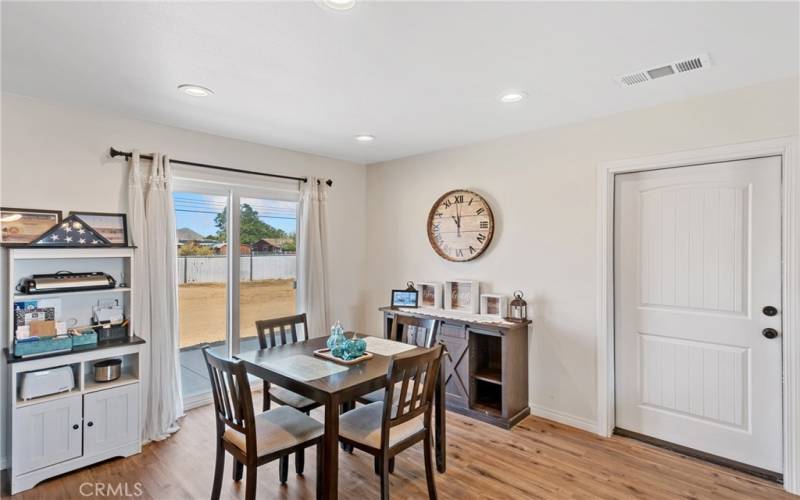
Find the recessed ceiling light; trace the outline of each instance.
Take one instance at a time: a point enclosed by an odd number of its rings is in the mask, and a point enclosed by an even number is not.
[[[321,0],[321,3],[325,6],[331,9],[341,11],[352,9],[356,5],[356,0]]]
[[[193,97],[204,97],[212,95],[214,92],[207,88],[202,86],[191,84],[181,84],[177,88],[186,94]]]
[[[359,142],[370,142],[375,140],[375,137],[372,135],[366,134],[363,134],[355,136],[355,140]]]
[[[499,100],[504,103],[513,103],[521,101],[529,95],[523,91],[510,91],[500,96]]]

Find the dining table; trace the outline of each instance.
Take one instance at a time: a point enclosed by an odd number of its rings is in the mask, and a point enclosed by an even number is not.
[[[320,337],[274,347],[243,352],[234,356],[243,362],[249,374],[324,404],[324,427],[323,450],[322,469],[322,497],[331,500],[338,499],[338,487],[339,419],[340,413],[354,407],[354,401],[359,397],[386,386],[386,377],[392,356],[373,353],[371,358],[351,365],[342,365],[345,369],[316,378],[308,379],[312,375],[302,374],[297,365],[310,362],[309,357],[316,359],[314,351],[325,348],[327,338]],[[434,395],[434,444],[437,470],[442,473],[446,471],[446,425],[443,380],[443,370],[440,369]],[[422,348],[414,346],[402,354],[411,353]],[[287,366],[287,360],[291,360],[293,366]]]

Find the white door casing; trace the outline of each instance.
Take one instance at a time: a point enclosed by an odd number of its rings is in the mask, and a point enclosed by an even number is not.
[[[761,335],[764,328],[781,329],[781,314],[770,317],[761,313],[764,305],[781,306],[781,274],[780,218],[781,157],[772,157],[618,175],[615,180],[615,300],[616,426],[772,471],[782,472],[781,413],[781,338],[768,339]]]

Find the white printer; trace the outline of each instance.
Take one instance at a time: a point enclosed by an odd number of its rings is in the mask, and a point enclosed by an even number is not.
[[[55,368],[29,372],[21,374],[20,393],[20,398],[26,400],[63,392],[71,391],[75,386],[73,371],[69,365]]]

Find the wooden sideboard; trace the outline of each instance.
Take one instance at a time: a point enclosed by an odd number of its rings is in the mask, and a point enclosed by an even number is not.
[[[383,307],[384,321],[384,337],[389,337],[396,314],[425,318],[432,318],[440,321],[439,338],[445,344],[450,355],[443,360],[445,371],[446,403],[448,409],[507,429],[512,427],[530,413],[528,398],[528,325],[532,322],[518,323],[497,322],[491,323],[473,321],[468,318],[455,319],[437,315],[429,310],[414,312]],[[398,337],[403,331],[398,329]]]

